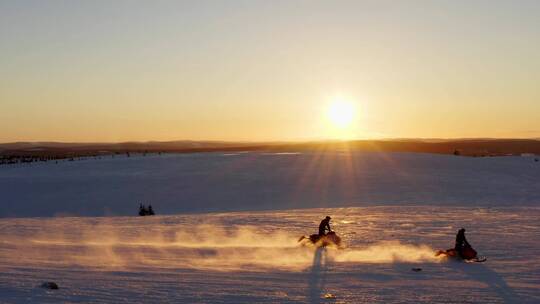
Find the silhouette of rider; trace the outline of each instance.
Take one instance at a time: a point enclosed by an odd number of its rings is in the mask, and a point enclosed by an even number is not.
[[[322,220],[319,226],[319,231],[318,235],[320,236],[325,235],[325,231],[328,230],[328,232],[330,232],[332,231],[330,227],[329,223],[331,219],[331,217],[330,216],[326,216],[326,218]]]
[[[465,234],[465,229],[463,228],[461,228],[458,232],[456,236],[455,248],[454,248],[461,256],[463,252],[463,250],[464,248],[471,247],[471,246],[466,239]]]

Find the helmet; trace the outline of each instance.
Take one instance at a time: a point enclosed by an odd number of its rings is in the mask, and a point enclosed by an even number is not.
[[[332,218],[330,216],[326,216],[326,219],[330,220]]]

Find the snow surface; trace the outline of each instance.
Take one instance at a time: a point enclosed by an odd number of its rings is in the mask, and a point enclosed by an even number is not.
[[[123,157],[0,167],[0,198],[2,203],[0,232],[0,303],[432,303],[540,303],[540,165],[529,158],[514,157],[494,158],[470,158],[440,155],[400,153],[315,153],[293,154],[251,153],[199,154]],[[301,235],[315,233],[319,222],[326,215],[332,215],[334,228],[348,247],[342,250],[299,247],[297,241]],[[486,263],[464,263],[434,257],[434,250],[452,248],[456,230],[466,227],[468,239],[480,254],[489,257]],[[180,215],[90,217],[94,215],[131,215],[136,213],[139,202],[152,203],[158,213],[190,212]],[[50,281],[58,283],[60,290],[46,290],[39,285]],[[70,214],[86,215],[82,217],[27,217]],[[324,299],[325,294],[335,295],[335,299]]]
[[[106,215],[133,215],[137,213],[139,203],[151,203],[158,214],[173,214],[191,212],[270,210],[310,208],[379,205],[502,206],[540,206],[540,164],[527,157],[508,157],[476,158],[445,155],[404,153],[311,152],[306,153],[225,153],[171,154],[93,159],[7,166],[0,167],[1,217],[13,217],[75,215],[97,216]]]
[[[325,294],[330,293],[337,297],[332,303],[540,303],[540,207],[482,208],[417,207],[386,207],[343,208],[142,217],[109,217],[4,219],[0,221],[0,303],[300,303],[326,303]],[[315,232],[320,218],[328,213],[332,215],[335,228],[349,247],[342,250],[299,247],[296,242],[301,234]],[[456,229],[467,226],[469,240],[488,261],[484,263],[466,263],[435,258],[434,250],[452,247]],[[60,290],[47,290],[39,287],[41,282],[54,281],[60,286]],[[411,268],[423,268],[419,273]]]

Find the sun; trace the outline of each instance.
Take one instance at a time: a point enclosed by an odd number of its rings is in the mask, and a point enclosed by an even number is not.
[[[335,100],[328,106],[327,114],[328,118],[333,125],[340,128],[345,128],[349,126],[353,121],[355,114],[355,106],[350,102],[343,100]]]

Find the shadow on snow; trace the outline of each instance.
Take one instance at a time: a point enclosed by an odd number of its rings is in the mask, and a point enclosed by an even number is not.
[[[486,284],[498,297],[502,299],[504,303],[524,303],[524,299],[519,296],[506,282],[501,275],[496,272],[485,265],[476,263],[472,265],[463,263],[460,267],[464,274],[473,280]]]
[[[323,303],[322,294],[324,293],[324,289],[326,281],[327,265],[327,249],[324,247],[318,247],[315,252],[311,269],[309,273],[309,289],[308,291],[309,303]]]

